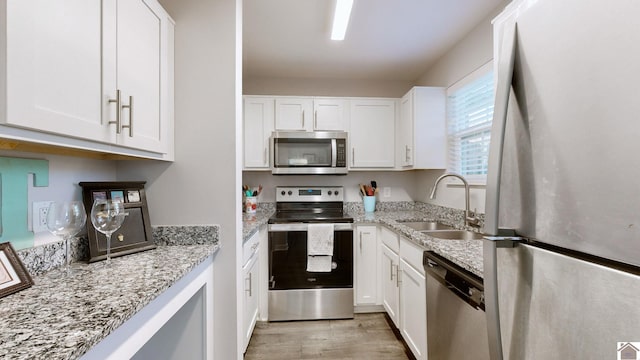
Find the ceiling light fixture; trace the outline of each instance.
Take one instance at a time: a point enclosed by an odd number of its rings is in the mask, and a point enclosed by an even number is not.
[[[353,4],[353,0],[336,0],[336,3],[334,16],[332,30],[331,39],[340,41],[344,40]]]

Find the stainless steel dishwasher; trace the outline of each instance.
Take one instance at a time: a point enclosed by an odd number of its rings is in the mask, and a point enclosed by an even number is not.
[[[426,274],[427,338],[429,359],[445,360],[450,359],[489,359],[489,349],[483,297],[483,284],[482,279],[439,255],[430,251],[424,251],[423,262]]]

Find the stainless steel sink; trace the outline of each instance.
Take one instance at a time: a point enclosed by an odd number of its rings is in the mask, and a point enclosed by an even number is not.
[[[450,226],[436,222],[432,221],[400,221],[398,222],[413,229],[419,231],[445,230],[453,230],[454,228]]]
[[[483,234],[470,231],[462,230],[423,230],[421,232],[435,238],[447,240],[480,240],[483,238]]]

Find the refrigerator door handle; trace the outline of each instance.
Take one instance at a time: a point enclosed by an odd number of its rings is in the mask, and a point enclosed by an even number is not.
[[[484,229],[485,234],[495,236],[499,235],[498,229],[499,223],[499,204],[502,163],[509,98],[512,84],[517,41],[516,39],[517,29],[515,21],[505,23],[497,68],[496,90],[489,156],[489,167],[487,175],[486,196],[485,208],[486,214]],[[496,251],[499,243],[485,238],[484,243],[484,276],[485,308],[489,346],[489,352],[492,360],[503,360],[502,339],[500,329],[500,320],[497,281],[497,260]]]
[[[513,77],[516,45],[517,43],[516,36],[517,30],[515,21],[505,25],[497,72],[497,78],[494,111],[492,122],[491,139],[489,153],[486,192],[486,202],[485,206],[486,210],[484,230],[485,234],[497,236],[498,234],[500,188],[502,164],[509,99]]]

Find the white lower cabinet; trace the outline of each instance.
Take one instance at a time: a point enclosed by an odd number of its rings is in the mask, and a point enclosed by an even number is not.
[[[356,227],[354,243],[355,277],[354,285],[355,301],[355,305],[378,305],[378,278],[377,273],[379,269],[378,262],[379,246],[377,236],[377,225],[364,225]]]
[[[393,251],[386,245],[382,244],[381,247],[381,262],[382,278],[381,282],[382,290],[382,299],[383,305],[387,313],[392,320],[396,327],[399,327],[399,308],[400,304],[399,293],[399,286],[400,284],[398,276],[399,261],[399,257],[397,253]]]
[[[417,360],[427,359],[426,281],[422,261],[424,249],[408,240],[401,237],[385,227],[381,227],[380,232],[381,242],[380,246],[381,252],[380,268],[381,272],[382,302],[386,312],[400,331],[401,335]]]
[[[259,254],[260,242],[260,232],[258,232],[243,244],[243,255],[244,265],[242,269],[243,281],[242,292],[243,290],[243,352],[246,351],[248,345],[257,320],[258,320],[259,308],[260,286],[260,258]]]
[[[426,289],[425,275],[409,264],[403,258],[400,261],[400,331],[402,336],[416,358],[417,359],[427,359]]]

